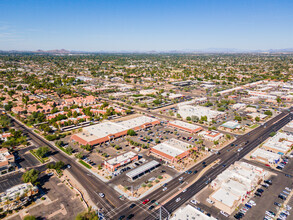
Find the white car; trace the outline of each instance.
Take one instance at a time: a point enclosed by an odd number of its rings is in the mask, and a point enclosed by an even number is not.
[[[211,204],[215,203],[214,202],[208,198],[207,197],[206,201]]]
[[[163,191],[166,191],[167,189],[167,187],[165,187],[164,186]]]
[[[197,204],[198,202],[195,200],[191,200],[189,201],[193,204]]]
[[[290,192],[291,192],[292,189],[291,189],[287,187],[284,189]]]
[[[221,210],[220,213],[226,217],[229,217],[228,213],[225,212]]]
[[[252,205],[255,206],[256,206],[256,203],[252,200],[251,200],[247,203]]]
[[[102,199],[103,198],[106,196],[102,193],[99,193],[99,195]]]
[[[47,174],[49,176],[53,176],[55,174],[52,172]]]
[[[266,219],[268,220],[272,220],[274,219],[269,216],[265,216]]]
[[[287,205],[286,208],[287,210],[291,210],[293,208],[291,206]]]
[[[176,202],[179,202],[181,199],[179,196],[176,200]]]
[[[72,166],[68,164],[67,167],[68,168],[70,169],[71,167]]]
[[[178,179],[179,181],[183,180],[183,177],[181,177]]]
[[[183,193],[187,191],[187,189],[183,189],[182,191]]]

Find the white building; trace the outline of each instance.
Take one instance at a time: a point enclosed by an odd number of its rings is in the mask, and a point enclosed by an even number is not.
[[[244,162],[240,162],[236,162],[223,172],[219,175],[218,175],[216,179],[211,182],[210,186],[215,190],[209,197],[214,203],[214,206],[230,214],[239,206],[253,189],[263,180],[266,173],[263,169]]]
[[[254,159],[263,163],[268,164],[266,163],[273,164],[278,163],[282,155],[274,153],[260,148],[259,148],[253,152],[250,156]]]
[[[225,136],[221,133],[217,131],[213,130],[211,131],[202,131],[198,133],[198,136],[202,137],[206,140],[213,142],[214,141],[218,141]]]
[[[180,209],[176,210],[170,220],[216,220],[213,216],[210,217],[206,215],[200,211],[198,210],[194,207],[190,205],[187,205],[187,206],[179,208]]]
[[[246,104],[242,103],[237,103],[233,105],[232,108],[234,110],[238,110],[245,109],[246,108]]]
[[[199,119],[203,116],[207,116],[207,121],[211,122],[212,120],[216,120],[225,116],[225,113],[219,111],[211,110],[210,108],[201,106],[181,105],[177,106],[179,107],[178,114],[180,114],[182,118],[186,119],[188,117],[197,116]]]

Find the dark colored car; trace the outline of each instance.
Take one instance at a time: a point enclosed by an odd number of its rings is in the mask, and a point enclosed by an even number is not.
[[[265,180],[264,183],[266,183],[270,185],[272,185],[272,181],[270,180]]]
[[[253,194],[260,197],[261,197],[261,193],[257,192],[255,193]]]
[[[137,205],[133,203],[134,204],[131,204],[129,208],[133,208]]]
[[[287,200],[286,199],[284,196],[280,195],[277,197],[283,200]]]
[[[148,208],[150,210],[151,210],[155,207],[153,205]]]
[[[264,191],[264,190],[260,188],[256,190],[258,191],[256,192],[263,193]]]
[[[276,202],[274,202],[274,206],[275,205],[279,207],[281,207],[281,204]]]
[[[127,220],[132,219],[134,216],[134,214],[130,214],[127,218]]]
[[[195,174],[199,171],[195,170],[194,173]]]
[[[181,184],[185,181],[181,181],[179,183]]]
[[[151,204],[152,203],[156,202],[156,200],[151,200]]]
[[[121,215],[123,216],[120,216],[118,220],[121,220],[125,218],[125,215]]]

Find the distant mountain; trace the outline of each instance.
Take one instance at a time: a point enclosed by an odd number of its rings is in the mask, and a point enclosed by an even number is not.
[[[32,52],[37,53],[41,53],[56,54],[69,54],[73,52],[63,49],[59,49],[61,50],[56,49],[58,50],[48,50],[46,51],[42,50],[32,51]]]
[[[136,54],[164,54],[168,53],[173,54],[208,54],[216,54],[223,53],[227,54],[248,53],[256,53],[279,54],[292,54],[293,52],[293,48],[276,49],[260,50],[249,50],[230,48],[208,48],[206,49],[193,49],[171,50],[148,50],[150,51],[144,50],[146,51],[140,50],[125,50],[109,51],[103,50],[90,52],[88,51],[72,51],[64,49],[46,50],[41,50],[41,49],[34,51],[28,51],[12,50],[8,51],[0,50],[0,53],[4,53],[15,54],[19,53],[24,54],[51,54],[59,55],[82,54],[87,54],[108,53],[129,54],[127,53]]]

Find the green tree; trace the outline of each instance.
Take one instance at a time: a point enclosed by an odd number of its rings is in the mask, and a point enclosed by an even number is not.
[[[257,116],[256,118],[255,116],[255,121],[259,122],[260,120],[261,119]]]
[[[30,170],[25,172],[22,176],[22,180],[26,183],[31,182],[29,183],[36,184],[36,180],[37,181],[39,176],[39,172],[36,170],[32,169]]]
[[[36,154],[40,157],[43,158],[49,151],[49,147],[45,146],[41,147],[36,150]]]
[[[90,206],[86,212],[79,213],[76,217],[75,220],[99,220],[99,218],[95,211],[92,211]]]
[[[131,136],[135,136],[136,134],[136,133],[133,129],[129,129],[127,132],[127,135]]]
[[[269,110],[268,110],[264,112],[265,115],[272,116],[272,112]]]

